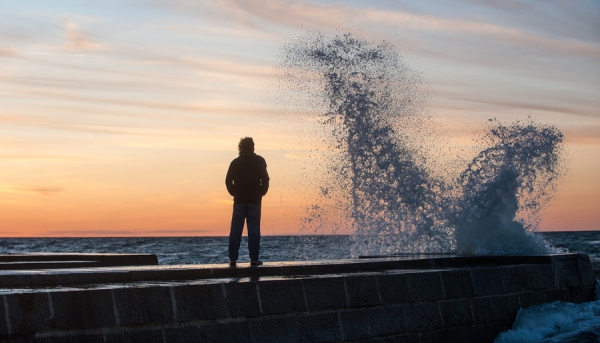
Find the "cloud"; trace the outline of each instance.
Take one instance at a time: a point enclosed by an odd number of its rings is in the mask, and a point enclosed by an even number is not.
[[[65,191],[62,188],[58,187],[45,187],[25,186],[12,186],[7,188],[10,190],[16,192],[28,193],[32,193],[42,195],[51,195],[63,192]]]
[[[70,50],[77,51],[87,51],[102,50],[107,47],[103,44],[95,42],[85,35],[77,23],[69,19],[64,19],[58,24],[63,30],[65,38],[67,42],[66,48]]]
[[[0,57],[16,57],[19,55],[19,51],[17,48],[11,47],[0,47]]]
[[[80,230],[56,230],[48,231],[44,232],[39,235],[36,234],[36,236],[53,237],[100,237],[123,236],[139,236],[142,231],[120,230],[89,230],[84,229]]]
[[[301,1],[261,0],[214,0],[211,7],[189,0],[162,2],[163,5],[172,7],[205,16],[208,8],[226,18],[248,26],[256,27],[264,23],[296,28],[342,29],[350,30],[358,24],[362,24],[366,27],[377,25],[422,31],[432,31],[445,34],[456,33],[463,35],[472,35],[489,38],[524,47],[537,49],[556,54],[582,56],[596,58],[600,57],[600,46],[575,40],[556,40],[544,37],[513,28],[482,22],[449,18],[442,18],[431,15],[418,15],[401,11],[393,11],[370,8],[357,8],[342,4],[320,4]]]
[[[22,159],[45,160],[82,160],[86,159],[82,157],[68,156],[46,155],[0,155],[0,159],[17,159],[21,160]]]

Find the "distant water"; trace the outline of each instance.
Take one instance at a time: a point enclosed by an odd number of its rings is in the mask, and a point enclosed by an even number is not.
[[[228,241],[227,237],[143,237],[139,238],[0,238],[0,254],[52,252],[115,253],[145,253],[156,254],[160,264],[201,264],[224,263],[228,261],[227,249]],[[336,236],[263,236],[261,242],[261,259],[265,261],[284,261],[342,259],[351,258],[351,247],[353,240],[351,236],[338,235]],[[537,234],[556,247],[564,248],[571,252],[584,253],[589,254],[590,258],[600,260],[600,231],[589,231],[587,232],[546,232]],[[246,236],[240,251],[240,262],[248,261]]]
[[[147,253],[157,255],[160,264],[172,265],[177,264],[203,264],[224,263],[228,262],[228,237],[132,237],[130,238],[0,238],[0,254],[54,252],[109,253]],[[350,252],[348,248],[351,240],[349,236],[262,236],[261,241],[261,261],[294,261],[318,258],[323,259],[343,259],[350,258]],[[247,243],[247,237],[243,237],[240,252],[240,262],[249,262]]]

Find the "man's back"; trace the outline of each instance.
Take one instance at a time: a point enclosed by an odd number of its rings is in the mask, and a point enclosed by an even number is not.
[[[234,197],[234,203],[249,203],[260,204],[263,196],[267,193],[269,185],[269,177],[266,168],[266,161],[260,156],[252,153],[242,154],[231,162],[226,178],[227,191]]]

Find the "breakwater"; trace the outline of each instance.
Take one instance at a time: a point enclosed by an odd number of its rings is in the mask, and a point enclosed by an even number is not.
[[[121,341],[160,342],[236,341],[247,342],[310,342],[371,341],[378,339],[400,342],[423,342],[455,341],[490,342],[501,332],[511,327],[519,308],[557,300],[583,302],[594,299],[595,277],[587,254],[562,254],[557,255],[503,256],[450,256],[418,255],[338,261],[273,263],[257,268],[244,267],[232,268],[222,265],[145,266],[0,271],[0,284],[3,303],[0,309],[0,340],[4,342],[117,342]]]

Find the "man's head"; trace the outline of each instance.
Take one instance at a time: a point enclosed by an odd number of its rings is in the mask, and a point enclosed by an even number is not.
[[[239,155],[246,154],[250,154],[254,152],[254,143],[252,138],[250,137],[245,137],[241,139],[238,145]]]

